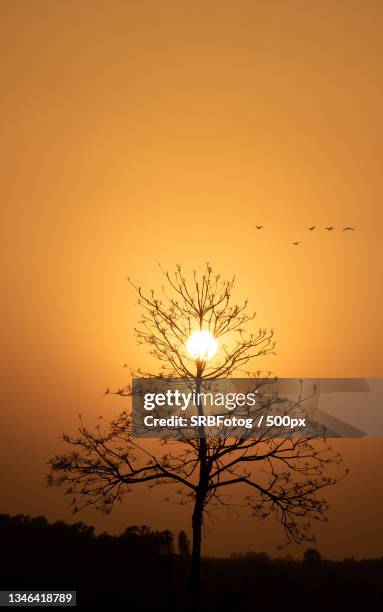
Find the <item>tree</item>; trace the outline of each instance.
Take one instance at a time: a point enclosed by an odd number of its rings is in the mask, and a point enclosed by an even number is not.
[[[312,565],[318,565],[321,561],[321,555],[319,551],[315,548],[308,548],[305,550],[304,557],[304,561],[309,564]]]
[[[107,512],[134,486],[144,483],[151,487],[163,484],[175,485],[180,503],[192,502],[192,547],[190,577],[190,595],[193,609],[198,609],[202,528],[204,517],[212,504],[229,506],[224,492],[228,487],[247,486],[250,494],[243,500],[253,517],[262,519],[273,513],[281,523],[288,541],[314,541],[310,529],[310,520],[325,520],[327,502],[317,495],[322,489],[337,482],[335,478],[324,473],[327,466],[341,461],[340,456],[332,451],[324,439],[308,439],[300,434],[277,439],[275,431],[267,430],[253,439],[224,429],[218,435],[189,439],[163,440],[168,452],[155,454],[147,442],[132,437],[131,411],[127,408],[103,430],[100,424],[93,432],[81,422],[77,438],[64,435],[64,440],[73,447],[72,451],[54,456],[50,461],[49,485],[64,486],[68,495],[73,495],[74,511],[90,505]],[[165,271],[161,298],[153,290],[147,293],[131,282],[137,293],[143,316],[135,329],[139,343],[151,346],[151,355],[161,363],[157,376],[167,380],[176,377],[195,380],[197,389],[204,382],[243,372],[247,363],[274,350],[273,332],[262,328],[254,332],[249,329],[256,315],[248,312],[248,302],[235,303],[233,299],[234,278],[228,281],[222,280],[208,264],[202,275],[195,273],[188,280],[179,265],[173,273]],[[184,347],[188,338],[194,330],[207,330],[220,342],[220,349],[213,361],[191,358]],[[132,395],[129,385],[114,392],[124,397]],[[258,373],[254,380],[257,387],[267,382]],[[139,376],[154,376],[154,374],[137,370]],[[273,400],[267,400],[265,410],[271,407]],[[203,415],[203,408],[199,403],[197,412]]]
[[[190,552],[190,542],[188,537],[185,531],[181,530],[178,535],[178,550],[181,557],[186,558],[189,556]]]

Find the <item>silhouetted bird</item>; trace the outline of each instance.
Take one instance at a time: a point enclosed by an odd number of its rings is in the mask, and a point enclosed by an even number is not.
[[[296,246],[298,246],[300,243],[300,241],[295,242],[291,243]]]
[[[350,230],[353,231],[356,229],[353,227],[346,227],[342,229],[342,231],[346,231]]]
[[[328,231],[331,231],[336,228],[333,226],[329,226],[324,228]]]
[[[317,227],[315,225],[307,228],[308,230],[312,231]]]
[[[257,225],[255,226],[257,230],[259,230],[263,229],[264,226],[262,225]]]

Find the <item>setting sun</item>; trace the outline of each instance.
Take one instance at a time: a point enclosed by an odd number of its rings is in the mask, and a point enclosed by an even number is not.
[[[207,331],[198,331],[193,333],[189,338],[186,343],[186,347],[188,351],[192,358],[197,360],[204,361],[212,358],[216,352],[218,347],[218,344],[215,338]]]

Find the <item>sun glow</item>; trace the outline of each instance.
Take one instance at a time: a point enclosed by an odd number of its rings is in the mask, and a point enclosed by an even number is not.
[[[207,331],[197,331],[192,333],[186,343],[186,347],[189,353],[192,358],[201,361],[205,361],[212,358],[216,352],[218,347],[217,340]]]

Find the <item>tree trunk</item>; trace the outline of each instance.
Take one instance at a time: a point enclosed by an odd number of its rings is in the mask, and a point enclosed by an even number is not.
[[[209,472],[207,462],[207,446],[204,426],[199,426],[199,447],[198,451],[199,463],[199,478],[196,493],[194,509],[192,517],[192,527],[193,535],[191,564],[189,580],[189,593],[190,609],[194,612],[200,611],[200,571],[202,528],[203,514],[205,501],[208,488]],[[197,403],[198,415],[203,416],[204,412],[199,398],[199,394],[201,389],[201,377],[203,366],[202,362],[197,362],[197,372],[196,383]]]
[[[201,557],[202,527],[203,514],[209,481],[209,475],[206,437],[205,428],[202,424],[198,429],[199,446],[198,450],[199,470],[199,475],[192,518],[193,538],[193,545],[191,559],[189,582],[189,607],[192,612],[197,612],[200,608],[200,591]],[[204,416],[204,411],[199,396],[201,389],[201,377],[203,369],[203,362],[197,362],[196,392],[197,396],[197,408],[199,416]]]
[[[203,509],[204,503],[204,496],[201,491],[197,491],[194,509],[192,517],[192,529],[193,535],[192,548],[191,563],[189,581],[189,588],[190,608],[193,612],[197,612],[200,608],[200,568],[201,552],[202,530]]]

